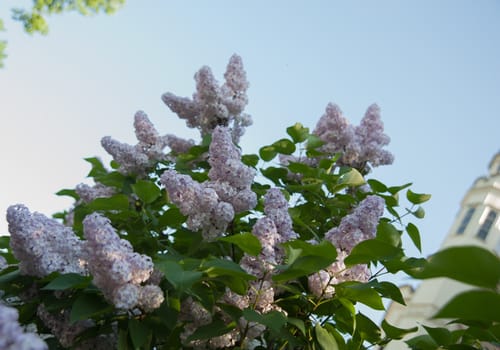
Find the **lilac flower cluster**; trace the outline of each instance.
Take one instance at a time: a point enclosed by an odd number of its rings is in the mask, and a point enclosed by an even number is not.
[[[354,281],[367,282],[370,277],[370,271],[366,265],[357,265],[347,268],[344,263],[344,259],[349,255],[355,245],[365,240],[374,238],[379,220],[383,213],[384,209],[384,200],[380,197],[372,195],[367,197],[348,215],[342,218],[341,222],[338,227],[334,227],[325,234],[325,238],[337,247],[337,261],[324,270],[310,276],[308,281],[311,292],[318,297],[332,297],[335,291],[334,286],[339,283],[347,281]]]
[[[87,240],[85,247],[88,258],[88,267],[93,277],[93,282],[103,293],[105,297],[119,309],[130,309],[139,306],[148,311],[159,307],[164,298],[162,290],[158,286],[152,285],[141,286],[141,284],[149,279],[153,271],[153,264],[150,257],[143,255],[134,252],[130,242],[120,239],[108,219],[95,213],[87,216],[83,221],[84,235]]]
[[[230,126],[232,122],[231,132],[232,138],[235,143],[239,143],[239,138],[243,135],[245,127],[249,126],[252,122],[251,117],[243,112],[248,100],[246,93],[249,85],[243,65],[241,57],[237,55],[233,55],[230,59],[224,75],[225,82],[221,87],[214,77],[210,68],[206,66],[202,67],[195,75],[196,87],[196,93],[193,94],[193,99],[177,96],[171,93],[165,93],[161,98],[169,108],[181,118],[186,120],[188,127],[199,129],[202,136],[212,133],[216,126]]]
[[[72,231],[72,230],[56,221],[36,212],[32,213],[23,205],[15,205],[9,207],[7,211],[7,219],[9,226],[9,230],[11,237],[10,246],[15,257],[20,261],[19,266],[19,270],[23,274],[40,277],[43,277],[53,272],[68,273],[75,273],[83,275],[87,275],[86,260],[83,247],[84,243]]]
[[[76,193],[79,195],[80,199],[83,203],[88,203],[92,201],[97,198],[108,198],[116,194],[117,190],[116,188],[111,187],[98,183],[93,186],[90,186],[86,184],[80,183],[82,184],[77,185],[75,189]]]
[[[208,175],[210,180],[203,183],[196,182],[189,176],[180,174],[173,170],[167,170],[162,175],[160,181],[166,188],[170,201],[177,205],[182,213],[188,216],[187,227],[194,231],[202,230],[205,239],[212,240],[224,232],[236,213],[252,209],[256,204],[256,195],[251,191],[250,187],[256,172],[241,162],[241,156],[239,151],[233,143],[229,134],[229,130],[224,127],[216,127],[212,136],[212,140],[209,150],[209,163],[211,167]]]
[[[25,333],[18,321],[19,314],[15,308],[9,307],[1,303],[0,304],[0,349],[5,350],[47,350],[48,348],[47,344],[34,333]]]
[[[134,146],[117,141],[108,136],[102,138],[101,143],[103,147],[113,158],[120,166],[118,170],[125,175],[132,174],[143,176],[148,168],[156,161],[166,159],[163,150],[167,145],[168,136],[160,136],[147,116],[144,112],[139,111],[135,114],[134,121],[135,133],[139,142]]]
[[[340,108],[336,105],[331,103],[327,105],[325,112],[319,120],[313,133],[317,135],[325,143],[320,150],[331,155],[341,151],[342,155],[339,160],[339,164],[356,168],[364,171],[370,169],[369,164],[373,167],[384,165],[392,164],[394,158],[392,154],[382,148],[390,143],[390,138],[384,133],[383,124],[380,117],[380,108],[375,104],[371,105],[367,110],[359,126],[352,126],[342,114]]]

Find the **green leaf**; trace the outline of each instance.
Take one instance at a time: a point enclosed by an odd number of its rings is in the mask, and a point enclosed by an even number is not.
[[[97,198],[88,204],[88,207],[93,210],[127,210],[129,207],[129,199],[126,195],[122,194],[118,194],[108,198]]]
[[[431,195],[429,194],[422,194],[416,193],[408,189],[406,195],[407,195],[407,199],[413,204],[419,204],[423,203],[427,201],[431,198]]]
[[[315,332],[316,338],[322,350],[338,350],[339,348],[336,341],[334,336],[331,334],[318,323],[317,323],[315,327]]]
[[[91,281],[91,277],[87,276],[83,276],[75,273],[69,273],[58,276],[41,289],[44,290],[64,290],[72,288],[80,288],[78,289],[85,288]]]
[[[133,192],[138,196],[140,200],[147,204],[151,203],[161,196],[161,192],[157,185],[152,182],[144,180],[138,180],[135,184],[131,185]]]
[[[388,191],[388,189],[386,185],[379,181],[374,179],[368,179],[367,182],[372,190],[372,191],[380,193],[383,193]]]
[[[128,323],[129,333],[133,344],[135,349],[138,349],[144,346],[151,338],[152,333],[152,329],[151,329],[142,322],[138,320],[134,319],[130,319]]]
[[[264,146],[259,150],[259,154],[262,160],[263,159],[265,161],[270,161],[275,158],[278,153],[276,149],[272,146]]]
[[[100,314],[108,312],[113,308],[98,295],[96,294],[81,294],[75,301],[71,310],[70,317],[70,322],[73,323],[80,320],[86,320]]]
[[[407,188],[412,185],[412,183],[408,183],[400,186],[393,186],[388,188],[387,191],[392,194],[396,194],[402,190],[406,188]]]
[[[108,173],[102,162],[99,158],[95,157],[90,157],[92,158],[84,158],[84,160],[88,162],[92,165],[92,169],[91,170],[87,176],[95,178],[96,177],[102,176]]]
[[[256,236],[251,233],[247,232],[248,233],[244,233],[225,237],[219,238],[220,241],[228,242],[236,245],[243,251],[248,254],[252,256],[257,256],[261,252],[262,248],[259,240]]]
[[[307,138],[309,134],[309,128],[305,127],[300,123],[295,123],[294,125],[287,128],[286,131],[287,133],[292,139],[295,143],[299,143],[304,142]]]
[[[440,251],[428,258],[428,263],[421,269],[413,272],[411,276],[421,279],[425,279],[439,277],[446,277],[472,285],[494,289],[500,282],[500,259],[494,254],[486,249],[474,246],[461,246],[459,247],[451,247]]]
[[[178,262],[166,260],[156,263],[156,267],[165,274],[165,276],[170,283],[177,289],[181,292],[191,287],[195,283],[202,279],[203,273],[199,271],[185,271],[182,266]]]
[[[432,338],[428,335],[421,335],[416,337],[415,337],[405,341],[411,349],[426,350],[435,350],[439,347]]]
[[[369,283],[372,285],[374,289],[378,291],[382,297],[388,298],[401,304],[402,305],[406,305],[400,289],[394,284],[390,282],[385,281],[381,282],[375,281],[373,281]]]
[[[219,319],[215,319],[212,323],[197,328],[194,333],[187,338],[187,342],[195,340],[203,340],[212,338],[220,336],[225,334],[229,332],[235,328],[235,324],[236,323],[232,322],[226,326],[225,322]]]
[[[68,196],[73,198],[76,200],[80,199],[79,198],[79,195],[77,194],[75,190],[69,189],[63,189],[57,192],[56,193],[57,196]]]
[[[265,326],[274,331],[278,331],[286,324],[287,320],[286,316],[282,313],[278,311],[271,311],[262,315],[254,310],[248,308],[243,310],[243,316],[247,321],[252,322],[256,322]]]
[[[420,234],[418,228],[414,224],[410,223],[408,223],[407,227],[406,225],[406,230],[409,236],[414,244],[421,253],[421,241]]]
[[[326,143],[323,141],[317,136],[313,134],[309,134],[307,138],[307,142],[306,149],[308,150],[312,150],[320,147]]]
[[[347,172],[343,174],[339,177],[338,183],[343,185],[352,186],[358,186],[362,185],[366,182],[365,181],[363,177],[359,171],[353,168]]]
[[[281,266],[277,268],[280,273],[272,277],[276,282],[285,281],[317,272],[325,268],[331,264],[336,260],[337,254],[336,248],[329,242],[325,240],[320,243],[315,245],[304,242],[305,241],[296,240],[284,244],[287,250],[287,265]]]
[[[286,322],[296,327],[304,336],[306,335],[306,331],[304,321],[300,319],[291,317],[288,317]]]
[[[261,169],[261,171],[262,175],[273,181],[274,183],[279,185],[282,181],[282,180],[287,178],[288,174],[287,170],[285,168],[271,167],[267,167],[269,168]]]
[[[248,155],[243,155],[241,158],[242,163],[243,163],[248,166],[253,167],[255,168],[257,165],[259,161],[259,157],[257,155],[253,154],[246,154]]]
[[[242,269],[240,265],[230,260],[214,258],[203,262],[202,267],[209,278],[213,278],[221,276],[232,276],[240,279],[247,280],[251,280],[255,279],[255,277],[247,273]]]
[[[451,299],[445,306],[441,308],[433,318],[455,318],[479,321],[487,321],[500,322],[500,294],[493,291],[483,290],[472,290],[459,294]]]
[[[368,284],[357,282],[351,281],[338,284],[336,287],[336,292],[339,297],[348,299],[356,302],[360,302],[376,310],[385,310],[382,300],[381,296]]]
[[[359,312],[356,316],[356,331],[362,339],[374,343],[380,340],[381,336],[381,330],[371,319],[364,315]]]
[[[395,247],[401,247],[401,235],[400,231],[395,228],[390,222],[381,221],[377,227],[376,239],[380,240],[391,245]]]
[[[186,220],[187,217],[182,214],[178,208],[179,207],[173,207],[169,209],[159,218],[159,224],[163,227],[167,226],[176,228],[183,224]]]
[[[295,144],[289,140],[287,139],[281,139],[272,144],[272,146],[278,153],[285,154],[289,155],[295,152],[296,148]]]
[[[433,327],[426,326],[424,325],[423,327],[432,338],[438,345],[443,346],[449,345],[452,341],[452,335],[450,331],[448,329],[440,327],[433,328]]]
[[[383,320],[382,323],[382,329],[384,330],[386,337],[390,338],[391,339],[401,339],[406,335],[410,333],[416,332],[418,329],[418,327],[409,328],[405,329],[396,327],[390,324],[385,320]]]
[[[402,254],[402,250],[399,248],[392,245],[376,239],[370,239],[372,240],[367,240],[360,243],[354,247],[349,256],[345,259],[344,263],[348,266],[352,266],[358,264],[366,264],[370,262],[381,261],[394,258]]]

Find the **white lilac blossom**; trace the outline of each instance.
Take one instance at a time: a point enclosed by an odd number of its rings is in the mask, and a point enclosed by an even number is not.
[[[112,196],[117,193],[117,189],[112,187],[106,186],[102,184],[98,183],[93,186],[90,186],[86,184],[80,183],[82,184],[77,185],[75,189],[76,192],[80,198],[81,202],[88,203],[92,201],[97,198],[107,198]]]
[[[380,197],[371,195],[367,197],[349,214],[343,218],[338,226],[331,229],[325,234],[325,238],[336,246],[337,250],[337,260],[331,265],[324,270],[310,276],[308,280],[309,288],[314,295],[330,298],[334,292],[334,286],[339,283],[347,281],[354,281],[367,282],[370,277],[370,271],[366,265],[362,264],[357,265],[347,268],[344,263],[344,259],[349,255],[355,245],[365,240],[374,238],[379,220],[383,213],[384,207],[384,200]]]
[[[138,305],[143,305],[149,310],[160,305],[164,297],[160,288],[154,288],[140,285],[150,278],[153,271],[153,264],[151,258],[145,255],[134,252],[130,242],[120,238],[108,219],[95,213],[87,216],[83,221],[84,235],[87,240],[85,247],[88,257],[88,264],[89,270],[93,277],[93,282],[103,293],[104,297],[120,309],[131,309]]]
[[[132,174],[141,175],[145,175],[146,170],[156,161],[164,160],[166,156],[162,151],[167,145],[168,136],[160,136],[147,116],[143,111],[138,111],[134,117],[135,135],[139,142],[135,145],[131,145],[117,141],[108,136],[102,138],[101,143],[103,147],[113,158],[119,165],[118,171],[126,175]]]
[[[246,78],[246,73],[240,56],[234,54],[230,59],[224,75],[225,82],[221,87],[214,77],[210,68],[206,66],[202,67],[195,75],[196,87],[196,91],[193,95],[193,99],[177,96],[171,93],[166,93],[162,95],[162,99],[169,108],[181,118],[186,120],[188,127],[199,129],[202,136],[213,133],[212,132],[217,125],[231,127],[231,133],[233,141],[237,143],[244,132],[244,128],[252,124],[251,117],[247,114],[243,113],[244,108],[249,101],[246,94],[249,84]]]
[[[209,157],[208,161],[211,167],[209,171],[208,176],[211,181],[211,187],[215,189],[220,199],[231,204],[234,209],[235,213],[242,212],[254,208],[257,202],[256,194],[251,189],[251,185],[255,176],[255,170],[241,162],[241,153],[232,140],[228,129],[224,127],[218,126],[213,130],[212,139],[209,149]]]
[[[20,273],[38,277],[43,277],[53,272],[68,273],[75,273],[83,275],[87,274],[86,265],[86,259],[83,248],[84,243],[75,235],[71,229],[53,219],[48,218],[42,214],[36,212],[32,213],[23,205],[13,205],[8,208],[7,213],[7,219],[9,226],[9,231],[11,236],[10,244],[13,254],[19,262]]]
[[[330,154],[341,153],[339,164],[353,167],[365,171],[370,170],[370,165],[373,167],[384,165],[392,164],[394,158],[392,154],[382,148],[389,144],[390,138],[384,133],[383,126],[380,116],[380,108],[375,104],[371,105],[367,110],[359,126],[352,126],[343,115],[340,109],[337,105],[331,103],[327,105],[325,112],[319,120],[313,133],[326,143],[319,149],[323,152]]]
[[[5,350],[47,350],[48,348],[47,344],[34,333],[25,333],[18,321],[19,315],[17,309],[5,305],[0,302],[0,349]]]
[[[188,228],[194,231],[202,230],[202,233],[205,239],[211,240],[217,237],[226,230],[227,226],[234,217],[234,210],[231,204],[220,200],[215,190],[195,181],[190,177],[186,175],[180,174],[173,170],[168,170],[162,174],[160,182],[165,185],[170,201],[179,207],[179,211],[188,217],[187,224]]]
[[[264,214],[273,221],[279,235],[277,239],[277,243],[282,243],[297,238],[298,234],[293,231],[291,218],[288,211],[288,202],[280,189],[276,188],[269,189],[264,197]]]

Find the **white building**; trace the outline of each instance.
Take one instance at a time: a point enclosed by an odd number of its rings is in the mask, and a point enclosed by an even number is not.
[[[462,201],[460,210],[440,249],[460,245],[474,245],[489,249],[500,255],[500,151],[493,158],[489,165],[489,174],[477,179],[465,195]],[[455,295],[472,287],[446,278],[437,278],[423,281],[415,291],[410,285],[401,287],[407,306],[405,307],[397,303],[392,303],[387,311],[386,318],[389,323],[401,328],[410,328],[420,324],[433,327],[446,325],[444,320],[435,320],[429,319]],[[383,349],[391,350],[408,349],[407,345],[402,341],[393,341]]]

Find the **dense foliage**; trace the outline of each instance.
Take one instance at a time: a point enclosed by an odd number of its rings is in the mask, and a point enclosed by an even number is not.
[[[478,340],[498,341],[498,257],[479,248],[455,248],[439,253],[429,260],[406,257],[401,238],[406,234],[419,250],[421,245],[419,229],[412,221],[424,217],[422,205],[431,196],[410,191],[410,184],[389,186],[369,177],[371,168],[392,163],[393,156],[384,148],[388,143],[376,104],[369,107],[359,126],[351,126],[338,107],[330,103],[313,131],[298,123],[286,129],[285,137],[260,149],[259,154],[242,154],[237,143],[252,120],[245,112],[248,84],[240,57],[232,56],[220,86],[207,66],[195,74],[196,91],[191,99],[164,93],[163,102],[192,128],[200,129],[200,143],[170,135],[160,135],[143,111],[135,113],[134,125],[138,143],[132,146],[104,136],[102,146],[113,158],[109,169],[97,158],[88,158],[93,185],[83,184],[57,193],[75,198],[74,206],[50,219],[19,204],[9,207],[7,214],[10,236],[0,238],[2,266],[0,285],[4,305],[0,304],[0,349],[101,349],[194,349],[217,348],[250,349],[358,349],[399,339],[416,329],[400,329],[384,321],[380,327],[359,309],[360,304],[376,310],[384,310],[384,299],[405,304],[399,288],[381,277],[402,271],[420,279],[448,276],[483,288],[461,296],[475,309],[463,308],[463,300],[454,300],[437,316],[458,319],[470,329],[462,328],[459,333],[436,328],[413,340],[414,348],[429,348],[459,343],[465,348],[480,347]],[[468,263],[457,262],[457,257],[468,256]],[[40,334],[44,341],[36,340],[30,330]],[[469,267],[484,269],[480,276]]]

